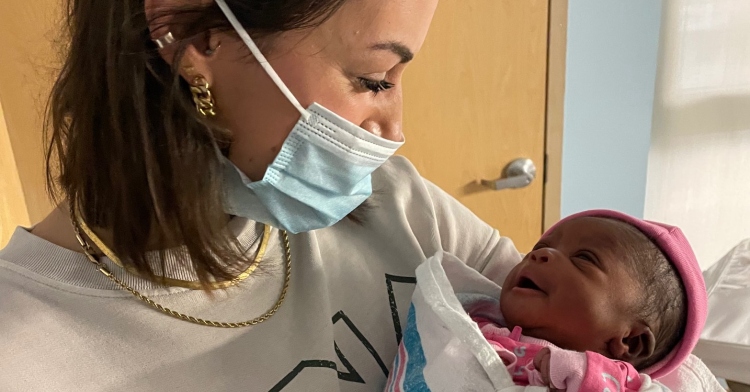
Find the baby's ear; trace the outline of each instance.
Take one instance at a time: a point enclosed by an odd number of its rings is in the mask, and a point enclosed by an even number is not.
[[[641,323],[637,323],[620,339],[612,339],[608,344],[610,353],[617,359],[628,362],[632,364],[639,363],[652,356],[655,350],[655,337],[650,328],[646,325]]]

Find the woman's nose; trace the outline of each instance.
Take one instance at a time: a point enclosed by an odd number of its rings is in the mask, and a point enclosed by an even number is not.
[[[400,121],[395,121],[386,119],[379,121],[373,119],[369,119],[364,121],[361,125],[362,128],[371,133],[382,138],[396,142],[400,142],[404,140],[401,123]]]
[[[402,92],[400,86],[396,86],[394,90],[388,92],[389,95],[383,99],[380,103],[375,106],[370,114],[360,125],[362,128],[375,135],[385,139],[401,143],[404,139],[402,128],[402,111],[403,107]]]

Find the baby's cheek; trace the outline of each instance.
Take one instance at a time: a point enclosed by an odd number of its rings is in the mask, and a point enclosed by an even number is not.
[[[586,316],[590,325],[590,333],[602,342],[607,341],[615,334],[617,334],[618,325],[616,321],[621,318],[618,315],[618,307],[613,304],[609,301],[602,299],[596,301],[592,301]],[[590,351],[596,351],[593,347]]]
[[[608,301],[598,298],[589,298],[578,298],[577,301],[571,301],[573,305],[570,309],[571,313],[569,319],[578,335],[584,338],[597,339],[606,328],[611,317],[612,311]]]

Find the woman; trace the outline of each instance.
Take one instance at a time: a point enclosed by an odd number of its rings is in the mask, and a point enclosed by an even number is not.
[[[19,228],[0,256],[0,350],[6,359],[0,369],[2,390],[138,390],[381,391],[401,338],[401,329],[413,288],[415,266],[441,249],[451,252],[487,276],[501,279],[520,258],[510,242],[418,174],[406,159],[390,157],[401,144],[401,76],[424,40],[437,0],[225,0],[194,2],[175,0],[69,1],[67,22],[71,43],[50,101],[48,173],[60,206],[31,230]]]

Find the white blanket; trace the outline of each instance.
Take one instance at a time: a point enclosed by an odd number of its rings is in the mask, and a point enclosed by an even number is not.
[[[499,298],[501,288],[497,285],[449,254],[439,253],[417,268],[417,286],[413,296],[403,340],[386,391],[508,391],[546,391],[548,388],[515,386],[503,363],[460,304],[454,292],[483,294]],[[701,361],[695,357],[690,357],[677,371],[659,380],[673,391],[684,392],[696,392],[703,391],[715,392],[724,391]]]
[[[717,263],[704,273],[708,292],[709,310],[707,323],[700,340],[694,351],[709,367],[717,376],[743,383],[750,384],[750,238],[741,242]]]

